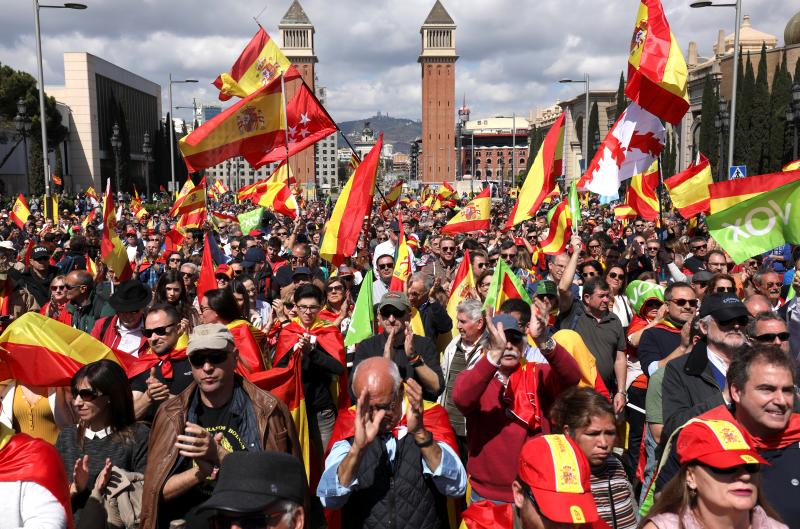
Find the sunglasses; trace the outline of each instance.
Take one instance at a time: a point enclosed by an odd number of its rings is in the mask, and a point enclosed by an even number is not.
[[[756,336],[755,339],[756,340],[763,343],[769,343],[773,342],[777,339],[781,342],[785,342],[789,340],[790,336],[790,332],[782,332],[778,333],[767,333]]]
[[[193,278],[194,274],[192,273],[181,272],[180,274],[182,278]]]
[[[661,248],[659,247],[648,247],[647,250],[650,251],[657,251]]]
[[[284,302],[283,304],[285,308],[290,310],[294,309],[295,305],[294,303],[290,302]]]
[[[340,285],[333,285],[328,287],[328,291],[331,292],[342,292],[345,290],[344,286]]]
[[[296,256],[292,256],[291,259],[292,262],[300,262],[307,261],[308,257],[305,256],[301,257]]]
[[[243,529],[263,529],[267,527],[272,527],[277,526],[284,514],[282,511],[268,514],[250,514],[239,516],[214,516],[212,525],[214,529],[230,529],[234,524]]]
[[[378,264],[378,269],[383,270],[388,269],[392,269],[394,268],[394,264],[393,263],[391,264],[386,263],[382,264]]]
[[[515,253],[501,253],[500,256],[504,259],[510,259],[516,257],[517,254]]]
[[[238,245],[232,245],[229,247],[233,250],[237,250],[241,247]]]
[[[181,260],[181,258],[171,258],[170,257],[169,262],[180,262]]]
[[[557,299],[557,296],[548,294],[539,294],[535,296],[535,298],[541,300],[553,300]]]
[[[149,329],[147,328],[142,329],[142,334],[147,338],[152,337],[154,333],[159,336],[165,336],[167,333],[169,328],[176,324],[174,323],[163,326]]]
[[[715,287],[714,292],[717,293],[734,293],[736,292],[736,288],[734,287]]]
[[[659,301],[655,300],[651,301],[649,301],[644,304],[643,307],[646,310],[651,310],[660,308],[663,304]]]
[[[600,248],[600,245],[598,244],[589,244],[588,247],[589,248],[591,249],[596,248]]]
[[[104,395],[92,389],[80,389],[82,390],[72,389],[73,396],[73,400],[79,397],[84,401],[91,402],[100,397]]]
[[[668,300],[680,307],[684,307],[684,306],[688,305],[693,308],[695,308],[699,305],[699,301],[696,299],[685,299],[677,298],[679,299]]]
[[[703,245],[699,245],[693,246],[690,248],[693,250],[698,250],[705,249],[707,248],[707,244],[701,244]]]
[[[700,465],[714,473],[720,475],[732,475],[740,473],[743,469],[747,474],[758,474],[760,471],[760,464],[756,463],[749,464],[740,465],[728,468],[719,468],[704,464]]]
[[[380,310],[380,315],[384,318],[388,318],[394,316],[396,320],[405,316],[405,311],[403,311],[394,307],[388,306],[390,307],[385,307]]]
[[[748,324],[749,320],[747,316],[742,316],[742,317],[731,319],[732,320],[717,321],[717,325],[721,328],[731,328],[736,325],[740,327],[744,327]]]
[[[783,285],[779,282],[767,282],[763,284],[768,288],[770,288],[779,287]]]
[[[598,275],[596,272],[592,271],[590,272],[585,272],[581,273],[581,276],[584,277],[594,277]]]
[[[68,286],[64,285],[54,285],[50,287],[50,290],[56,292],[54,291],[66,290]]]
[[[455,251],[455,247],[442,247],[440,248],[442,252],[453,252]]]
[[[192,354],[188,357],[192,366],[196,368],[202,368],[207,363],[217,365],[227,360],[229,353],[226,351],[211,351],[209,352]]]
[[[620,279],[620,280],[624,278],[624,274],[620,274],[615,272],[609,272],[607,275],[608,278],[615,279]]]

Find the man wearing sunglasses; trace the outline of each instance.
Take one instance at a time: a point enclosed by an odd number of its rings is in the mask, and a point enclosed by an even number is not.
[[[695,236],[690,239],[689,244],[689,249],[691,253],[691,256],[685,260],[683,266],[693,274],[697,273],[700,269],[705,269],[706,265],[708,248],[708,242],[703,236]]]
[[[769,268],[756,273],[753,278],[753,285],[756,292],[765,296],[769,299],[773,311],[778,310],[785,302],[781,297],[781,292],[782,284],[779,274]]]
[[[388,253],[383,255],[379,255],[375,260],[375,268],[376,272],[372,287],[373,289],[373,300],[380,300],[389,291],[389,287],[393,273],[395,261],[394,257]]]
[[[300,458],[299,444],[293,421],[285,404],[266,391],[260,389],[236,373],[238,356],[231,333],[224,324],[206,324],[195,327],[189,338],[187,353],[194,382],[179,395],[169,398],[160,407],[151,430],[148,464],[145,474],[140,529],[153,529],[167,526],[171,520],[185,519],[191,509],[207,499],[214,489],[218,470],[226,455],[234,451],[275,451],[288,453]]]
[[[37,245],[33,247],[30,256],[30,265],[24,272],[20,274],[18,282],[20,288],[24,288],[35,300],[39,306],[43,306],[50,298],[49,286],[52,280],[58,273],[58,268],[50,265],[50,253],[44,245]],[[32,240],[29,244],[33,244]]]
[[[770,312],[766,312],[755,315],[749,323],[745,331],[749,343],[755,346],[759,344],[768,345],[773,345],[777,347],[786,354],[790,355],[790,334],[786,322],[779,316]]]
[[[642,369],[648,378],[670,361],[684,355],[690,351],[690,340],[691,322],[696,314],[699,303],[694,290],[688,283],[676,282],[669,285],[665,291],[664,296],[667,312],[662,321],[654,321],[653,325],[643,331],[641,335],[638,347],[638,356]]]
[[[442,288],[448,291],[454,277],[457,266],[456,258],[457,252],[457,246],[455,241],[452,237],[446,236],[441,238],[439,246],[439,257],[430,261],[421,269],[421,272],[429,276],[432,280],[439,279]]]
[[[115,315],[115,311],[104,297],[97,292],[92,275],[85,270],[74,270],[66,275],[65,284],[67,291],[66,295],[69,302],[66,309],[72,316],[72,326],[90,334],[98,319]]]
[[[662,439],[668,439],[674,430],[700,413],[724,403],[723,391],[726,387],[725,377],[729,366],[739,348],[746,343],[744,331],[749,321],[749,315],[746,308],[736,295],[727,293],[707,295],[700,306],[699,321],[700,332],[706,339],[697,343],[687,354],[673,360],[666,365],[662,387],[663,413],[665,423]]]

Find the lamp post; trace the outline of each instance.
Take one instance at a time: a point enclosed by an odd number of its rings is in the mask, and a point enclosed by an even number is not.
[[[48,158],[48,147],[46,125],[43,70],[43,63],[41,47],[40,9],[44,8],[57,9],[64,9],[83,10],[87,8],[86,4],[76,3],[64,3],[61,5],[40,5],[38,0],[33,0],[34,20],[36,41],[36,45],[39,101],[40,105],[41,137],[43,157],[43,172],[45,187],[45,211],[49,211],[50,199],[51,194],[50,187],[50,174]]]
[[[27,137],[29,136],[32,125],[32,120],[27,114],[27,108],[24,101],[21,97],[17,103],[17,114],[14,118],[15,126],[18,133],[22,139],[24,148],[25,172],[26,178],[28,173],[28,154]]]
[[[170,161],[171,165],[170,169],[172,192],[176,191],[175,179],[174,156],[174,126],[172,92],[172,85],[175,84],[196,83],[199,81],[195,79],[173,80],[170,72],[169,77],[169,81],[168,96],[170,109],[169,118],[170,123],[168,123],[169,129],[170,153]]]
[[[792,100],[788,105],[786,111],[786,120],[793,132],[793,155],[792,160],[796,160],[798,157],[798,139],[800,130],[800,84],[795,83],[792,87]]]
[[[505,163],[504,162],[504,158],[500,157],[498,160],[498,169],[500,177],[500,194],[501,198],[505,199],[505,178],[504,167]]]
[[[733,3],[716,3],[707,1],[696,1],[690,4],[692,8],[715,7],[731,7],[735,8],[734,50],[732,69],[732,88],[730,110],[730,118],[728,149],[728,164],[732,164],[733,160],[735,141],[735,128],[737,93],[739,50],[741,19],[742,20],[741,14],[742,0],[737,0]]]
[[[153,160],[152,155],[152,146],[150,142],[150,135],[148,131],[145,131],[143,141],[142,150],[144,157],[144,161],[146,192],[147,196],[150,196],[150,189],[149,168],[150,164]]]
[[[120,153],[122,145],[122,141],[119,134],[120,130],[117,122],[115,122],[112,129],[112,136],[110,140],[114,156],[115,168],[115,185],[118,195],[121,191],[120,184]]]
[[[583,130],[583,139],[584,171],[588,166],[588,140],[589,115],[590,111],[589,103],[590,95],[590,84],[589,73],[584,73],[584,80],[562,79],[558,82],[563,84],[570,83],[585,83],[585,104]]]
[[[720,94],[718,104],[718,112],[714,124],[719,136],[719,142],[718,153],[719,157],[718,174],[718,181],[722,181],[726,180],[725,172],[724,141],[724,133],[727,127],[731,126],[729,116],[727,109],[727,102]]]

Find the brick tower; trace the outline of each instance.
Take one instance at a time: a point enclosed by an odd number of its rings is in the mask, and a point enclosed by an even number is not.
[[[457,59],[455,44],[455,23],[439,0],[436,1],[420,30],[421,38],[421,53],[417,61],[421,64],[422,76],[422,151],[419,164],[421,180],[426,183],[448,181],[453,181],[456,170],[454,139],[455,115],[455,63]]]
[[[318,61],[314,51],[314,37],[315,29],[305,12],[297,0],[293,0],[291,5],[280,22],[278,27],[282,44],[282,49],[287,58],[295,65],[302,77],[313,93],[315,84],[315,65]],[[295,176],[300,183],[313,185],[315,181],[315,161],[314,148],[310,147],[291,157],[290,164]],[[286,88],[286,99],[288,103],[301,82],[298,78],[287,83]]]

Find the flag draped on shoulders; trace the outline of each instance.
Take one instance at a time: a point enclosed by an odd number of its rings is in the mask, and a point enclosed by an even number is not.
[[[533,217],[540,207],[545,199],[556,187],[556,177],[562,174],[565,127],[565,116],[563,112],[549,130],[532,164],[518,195],[516,204],[512,210],[505,228],[508,229]]]
[[[659,169],[658,160],[656,159],[647,170],[642,173],[637,174],[632,178],[626,194],[626,203],[637,212],[638,216],[645,220],[654,221],[658,219],[660,207],[656,193],[659,183]]]
[[[281,49],[261,26],[244,49],[231,68],[230,72],[220,74],[212,84],[220,90],[219,99],[223,101],[230,100],[233,96],[244,98],[283,74],[286,80],[298,78],[300,74],[283,53]]]
[[[104,198],[103,211],[103,227],[101,245],[101,256],[104,263],[113,270],[117,278],[122,281],[132,278],[133,271],[129,261],[126,249],[119,237],[116,231],[116,217],[112,194],[109,180]]]
[[[660,0],[641,0],[630,44],[628,64],[628,79],[625,89],[625,94],[644,109],[664,120],[677,125],[688,110],[689,104],[687,89],[688,69],[680,47],[671,31]]]
[[[265,370],[265,364],[260,345],[256,335],[261,338],[263,333],[244,320],[234,320],[226,325],[233,336],[234,340],[235,348],[239,355],[238,369],[244,376],[261,371]]]
[[[620,183],[647,169],[663,149],[665,141],[665,129],[660,119],[634,102],[621,114],[603,141],[578,184],[579,188],[591,191],[602,196],[617,196]]]
[[[482,230],[488,230],[490,226],[491,204],[491,197],[490,199],[491,187],[487,187],[457,213],[439,232],[445,234],[465,233]]]
[[[412,271],[412,253],[408,245],[403,226],[402,215],[399,215],[398,223],[400,224],[400,233],[398,239],[398,243],[396,259],[389,287],[389,291],[403,292],[405,288]]]
[[[710,209],[710,193],[709,188],[713,182],[709,160],[700,153],[698,161],[691,164],[688,168],[664,181],[665,186],[669,192],[672,203],[685,219],[689,219],[701,213],[708,213]]]
[[[20,193],[15,202],[9,215],[12,221],[21,229],[23,228],[31,214],[29,207],[23,195]]]
[[[330,218],[326,225],[324,237],[320,249],[321,257],[337,266],[343,263],[344,259],[354,254],[365,218],[370,214],[373,202],[377,169],[383,142],[383,134],[381,133],[378,140],[347,182],[337,200]]]

